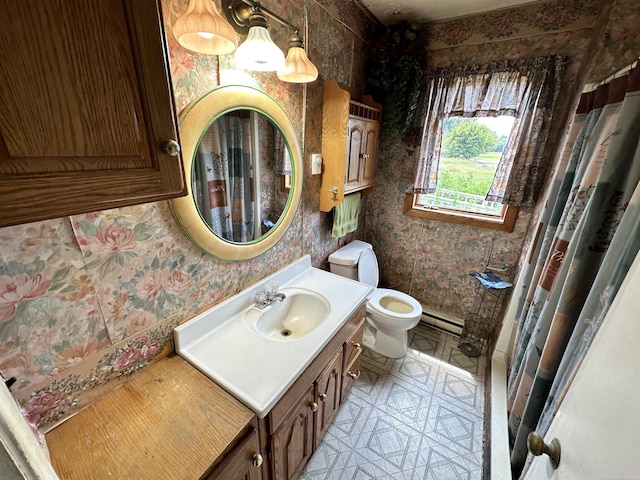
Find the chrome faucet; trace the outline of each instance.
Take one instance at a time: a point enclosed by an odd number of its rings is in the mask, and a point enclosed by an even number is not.
[[[263,309],[275,302],[275,301],[282,302],[287,296],[283,293],[279,292],[279,288],[277,284],[270,284],[269,290],[261,291],[256,294],[255,305],[258,309]]]

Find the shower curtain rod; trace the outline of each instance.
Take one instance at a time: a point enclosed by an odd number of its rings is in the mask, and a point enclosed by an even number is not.
[[[615,79],[627,73],[633,69],[638,63],[639,58],[635,60],[635,61],[617,71],[613,74],[598,82],[590,83],[585,85],[583,89],[582,93],[587,93],[593,91],[598,87],[602,85],[606,84]]]

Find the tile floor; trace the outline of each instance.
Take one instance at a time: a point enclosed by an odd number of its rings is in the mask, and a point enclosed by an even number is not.
[[[334,479],[371,479],[480,480],[482,476],[485,355],[475,358],[469,358],[457,349],[459,337],[440,331],[421,323],[409,333],[409,352],[403,359],[393,360],[365,350],[361,365],[361,375],[346,402],[342,407],[320,446],[314,454],[301,478],[305,480]]]

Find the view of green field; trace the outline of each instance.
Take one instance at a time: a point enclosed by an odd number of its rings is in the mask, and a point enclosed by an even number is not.
[[[440,162],[436,197],[438,194],[438,190],[444,189],[476,195],[486,195],[493,180],[497,166],[501,156],[501,152],[488,152],[480,154],[476,157],[468,159],[463,158],[441,157]]]
[[[439,161],[437,186],[435,194],[421,195],[419,203],[424,205],[478,213],[497,214],[503,209],[499,202],[488,202],[484,200],[490,188],[513,122],[513,117],[492,117],[474,118],[450,117],[444,121],[442,133],[442,149]]]

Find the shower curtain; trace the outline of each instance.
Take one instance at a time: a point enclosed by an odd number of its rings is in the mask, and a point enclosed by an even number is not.
[[[512,448],[511,462],[514,478],[526,475],[527,446],[526,439],[529,432],[535,430],[544,435],[610,304],[639,248],[638,233],[640,226],[640,193],[637,189],[640,173],[640,70],[636,67],[630,74],[601,86],[593,93],[583,94],[572,126],[568,131],[566,145],[541,218],[531,256],[522,274],[525,288],[519,302],[508,383],[509,431]]]
[[[252,163],[251,134],[250,120],[232,112],[218,118],[203,135],[196,154],[195,164],[196,172],[193,188],[200,213],[215,233],[223,239],[235,242],[245,242],[255,239],[254,223],[255,219],[254,204],[255,199],[254,184],[254,171]]]

